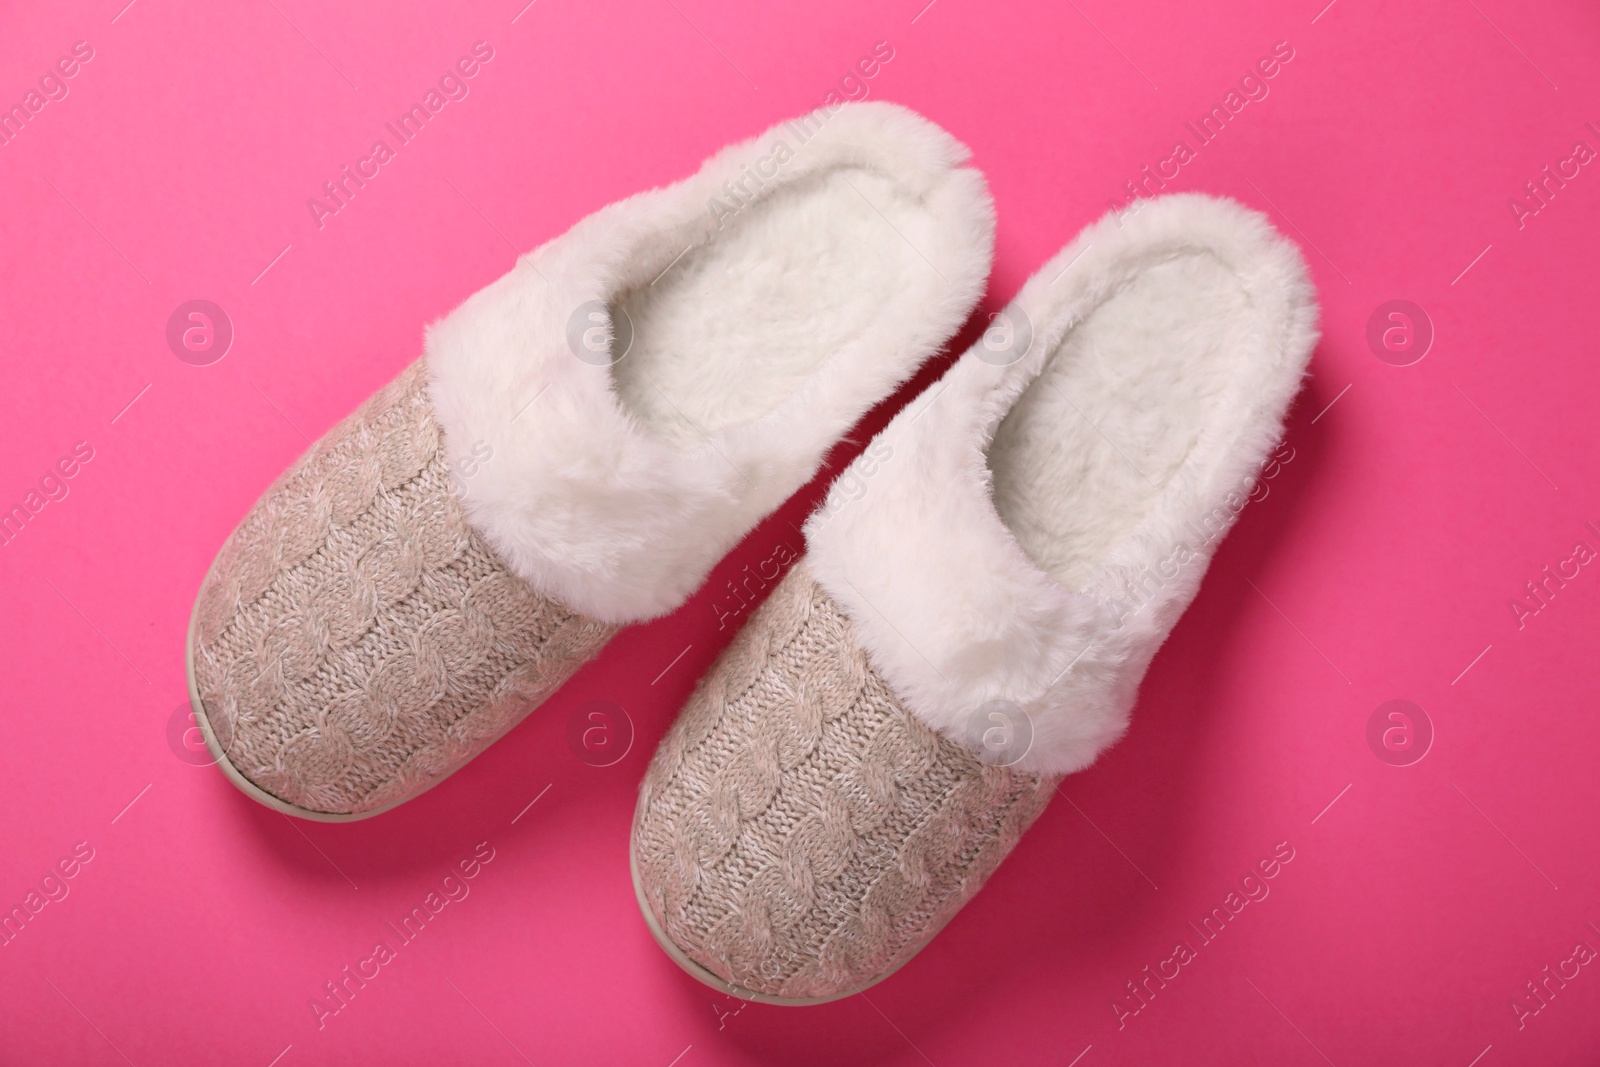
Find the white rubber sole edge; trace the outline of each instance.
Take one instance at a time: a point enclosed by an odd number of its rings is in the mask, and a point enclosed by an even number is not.
[[[647,927],[660,948],[684,971],[708,987],[740,1000],[778,1006],[813,1006],[846,999],[878,984],[897,972],[924,949],[938,931],[929,934],[917,948],[896,966],[863,985],[835,994],[810,998],[777,996],[752,991],[726,981],[689,957],[668,938],[658,924],[648,903],[640,880],[634,852],[630,840],[629,869],[639,909]]]

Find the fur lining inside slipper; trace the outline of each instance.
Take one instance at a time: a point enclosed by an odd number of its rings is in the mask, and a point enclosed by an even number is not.
[[[968,150],[935,125],[896,105],[848,104],[779,126],[715,155],[692,178],[606,206],[533,254],[428,331],[431,396],[453,466],[472,468],[462,480],[466,513],[515,572],[541,592],[596,620],[620,624],[656,617],[677,608],[727,550],[814,474],[829,447],[953,335],[982,294],[992,254],[993,210],[982,176],[965,165]]]

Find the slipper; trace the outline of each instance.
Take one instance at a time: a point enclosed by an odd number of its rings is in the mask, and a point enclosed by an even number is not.
[[[1085,768],[1123,733],[1145,668],[1187,604],[1276,441],[1316,339],[1316,300],[1298,251],[1261,217],[1231,202],[1184,194],[1146,202],[1135,215],[1098,221],[1031,279],[975,346],[877,436],[806,525],[807,550],[703,681],[656,752],[641,789],[630,846],[636,892],[648,926],[672,958],[706,984],[747,1000],[804,1005],[851,995],[901,967],[972,897],[1045,806],[1060,776]]]
[[[609,205],[542,247],[429,330],[423,357],[320,440],[269,489],[227,541],[201,585],[187,645],[191,699],[210,749],[229,778],[255,798],[292,815],[335,821],[370,816],[415,796],[453,772],[521,720],[625,625],[671,613],[697,588],[718,558],[815,474],[829,448],[951,338],[981,296],[993,251],[993,204],[964,147],[937,126],[898,106],[871,102],[826,108],[718,153],[689,179]]]

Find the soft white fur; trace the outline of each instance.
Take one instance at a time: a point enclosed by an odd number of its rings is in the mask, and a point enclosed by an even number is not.
[[[1008,310],[1031,319],[1036,339],[1020,361],[1001,367],[981,359],[982,340],[874,439],[871,476],[851,472],[860,498],[820,511],[807,522],[808,568],[850,615],[874,665],[914,715],[979,753],[989,721],[974,714],[991,701],[1013,701],[1032,720],[1033,745],[1015,767],[1062,774],[1082,769],[1124,732],[1139,683],[1151,658],[1197,590],[1204,569],[1275,443],[1317,337],[1315,295],[1298,251],[1259,215],[1228,201],[1190,194],[1145,201],[1134,214],[1107,217],[1087,229],[1029,281]]]
[[[900,106],[867,102],[818,112],[721,151],[687,180],[612,203],[540,248],[429,330],[431,396],[451,461],[470,471],[463,496],[468,517],[521,577],[584,615],[616,624],[669,613],[699,585],[712,565],[753,526],[813,476],[829,447],[951,337],[981,297],[993,251],[993,208],[981,175],[964,164],[970,153],[943,130]],[[636,329],[632,346],[614,367],[579,360],[567,344],[568,319],[588,300],[625,308]]]

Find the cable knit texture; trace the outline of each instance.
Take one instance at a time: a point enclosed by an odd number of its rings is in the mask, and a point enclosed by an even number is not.
[[[538,594],[510,572],[463,514],[429,401],[427,367],[418,361],[327,434],[270,488],[225,544],[201,588],[194,630],[194,682],[216,742],[236,770],[267,793],[309,812],[353,816],[378,811],[426,790],[493,742],[602,647],[617,628],[587,619]]]
[[[800,563],[778,586],[701,684],[658,750],[644,781],[633,830],[634,859],[644,898],[658,926],[684,954],[738,990],[780,998],[823,998],[849,994],[882,978],[906,961],[972,897],[1046,805],[1056,779],[988,764],[906,713],[868,662],[847,618]]]

